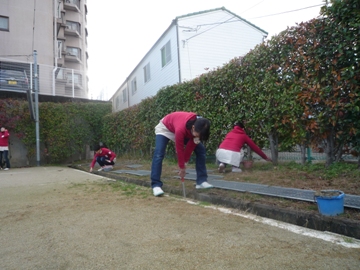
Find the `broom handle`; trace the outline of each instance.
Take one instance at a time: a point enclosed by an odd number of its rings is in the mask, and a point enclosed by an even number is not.
[[[184,182],[184,177],[182,177],[181,180],[183,188],[183,196],[186,197],[185,187]]]

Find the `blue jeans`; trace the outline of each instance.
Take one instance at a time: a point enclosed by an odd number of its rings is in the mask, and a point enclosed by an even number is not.
[[[0,151],[0,166],[2,169],[3,161],[3,157],[6,164],[6,168],[10,168],[10,163],[8,157],[8,150],[4,150],[6,151]]]
[[[111,162],[105,161],[108,160],[108,157],[97,157],[96,160],[101,167],[108,165],[114,165],[114,163],[112,160]]]
[[[170,139],[162,135],[156,135],[155,145],[155,149],[152,162],[151,173],[151,188],[158,187],[162,187],[163,184],[161,180],[162,164],[165,155],[166,147]],[[206,150],[203,144],[199,143],[196,147],[194,151],[196,155],[196,173],[197,177],[196,180],[196,184],[199,185],[207,181],[206,158]],[[184,144],[186,144],[188,140],[184,140]]]

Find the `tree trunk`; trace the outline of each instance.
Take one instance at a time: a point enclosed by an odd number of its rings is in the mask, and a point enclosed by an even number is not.
[[[327,137],[325,143],[326,162],[326,167],[328,167],[333,163],[335,159],[334,146],[334,140],[333,131],[331,131]]]
[[[272,160],[274,165],[278,165],[278,138],[276,134],[272,133],[270,133],[269,136],[270,147],[271,153],[271,158]]]
[[[304,165],[306,164],[306,145],[304,144],[300,144],[302,145],[298,145],[300,146],[301,154],[301,164]]]

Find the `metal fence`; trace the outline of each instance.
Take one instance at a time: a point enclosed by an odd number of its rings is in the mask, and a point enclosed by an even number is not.
[[[61,96],[77,98],[89,98],[87,75],[83,71],[72,69],[38,64],[39,94],[44,95]],[[0,90],[5,91],[26,92],[27,88],[34,90],[34,62],[22,62],[11,59],[0,58]]]

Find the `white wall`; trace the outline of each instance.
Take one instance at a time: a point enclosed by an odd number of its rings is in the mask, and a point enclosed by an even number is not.
[[[154,46],[138,65],[128,78],[127,82],[124,82],[112,98],[114,104],[116,105],[116,99],[120,94],[121,105],[115,109],[115,111],[122,110],[128,107],[128,103],[130,107],[141,102],[144,99],[156,95],[158,91],[163,87],[175,84],[179,82],[178,59],[176,27],[172,26]],[[161,55],[161,48],[170,40],[171,47],[171,61],[162,68]],[[144,76],[144,67],[150,62],[150,69],[151,79],[145,83]],[[132,94],[131,82],[136,76],[137,88],[136,93]],[[122,90],[126,88],[128,89],[128,102],[123,102],[122,95]]]
[[[181,71],[181,77],[182,81],[191,80],[204,73],[217,67],[221,67],[235,57],[242,56],[247,53],[263,40],[264,33],[255,27],[241,20],[232,14],[222,10],[218,10],[210,13],[204,13],[189,17],[180,18],[178,22],[179,28],[180,55]]]

